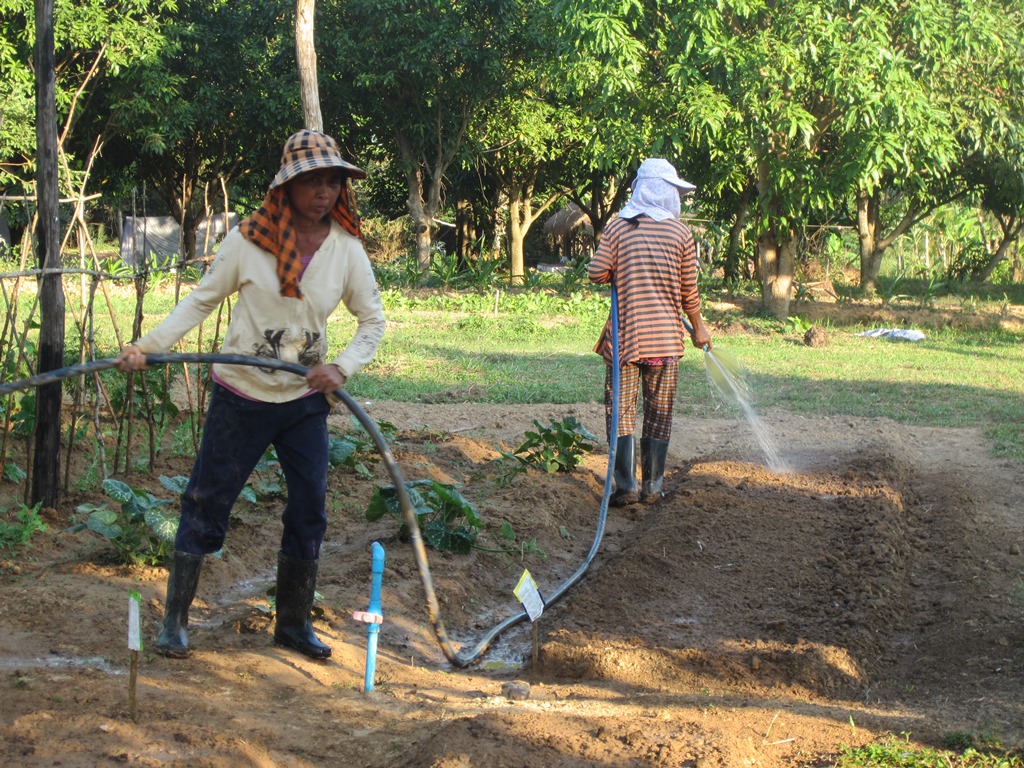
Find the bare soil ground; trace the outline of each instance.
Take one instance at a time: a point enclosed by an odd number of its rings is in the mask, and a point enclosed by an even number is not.
[[[207,559],[192,614],[193,657],[174,661],[143,650],[137,687],[137,720],[130,716],[126,621],[129,589],[142,592],[144,633],[150,644],[162,615],[166,570],[110,565],[108,544],[94,535],[61,533],[74,506],[98,495],[72,494],[26,553],[0,566],[0,766],[186,766],[203,768],[356,766],[568,768],[578,766],[828,766],[844,748],[897,736],[936,747],[951,733],[1015,746],[1024,743],[1024,576],[1021,465],[993,457],[983,435],[973,430],[908,428],[883,419],[813,419],[779,412],[761,415],[792,472],[773,474],[743,419],[677,420],[662,503],[610,511],[599,551],[583,578],[537,622],[535,650],[527,622],[510,629],[468,670],[449,664],[435,641],[414,556],[390,518],[371,524],[362,516],[374,485],[389,482],[379,463],[370,482],[344,470],[332,474],[332,508],[319,585],[325,616],[315,625],[335,655],[319,663],[274,646],[266,607],[279,535],[276,505],[239,506],[222,559]],[[604,431],[599,405],[514,407],[369,403],[367,413],[400,429],[393,450],[407,480],[430,478],[459,484],[490,527],[480,542],[495,545],[502,522],[544,552],[520,557],[476,551],[465,557],[430,551],[430,568],[451,642],[471,647],[497,622],[520,611],[513,590],[525,567],[549,594],[582,564],[595,537],[607,456],[602,446],[577,472],[555,476],[533,471],[502,487],[495,446],[513,450],[530,427],[575,416],[597,435]],[[372,541],[386,547],[383,608],[374,691],[363,691],[368,632],[350,614],[368,607]],[[157,473],[188,474],[187,463]]]

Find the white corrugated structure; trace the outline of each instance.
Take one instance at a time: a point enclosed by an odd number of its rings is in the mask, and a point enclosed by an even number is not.
[[[120,244],[120,256],[123,261],[137,267],[145,258],[150,257],[150,266],[164,267],[177,262],[180,252],[180,227],[175,219],[169,216],[151,217],[135,217],[127,216],[123,222]],[[223,214],[202,220],[196,232],[196,258],[202,259],[212,254],[227,232]],[[239,223],[239,216],[232,212],[228,217],[228,225],[232,228]]]

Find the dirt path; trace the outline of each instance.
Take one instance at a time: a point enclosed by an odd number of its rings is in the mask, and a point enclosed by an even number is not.
[[[935,747],[951,734],[1024,744],[1024,563],[1019,464],[995,459],[978,431],[908,428],[883,419],[814,419],[770,412],[763,418],[792,472],[771,473],[747,423],[733,419],[676,422],[662,504],[611,511],[598,555],[582,580],[540,619],[535,663],[528,624],[517,625],[469,670],[452,669],[434,639],[415,562],[391,518],[369,525],[362,516],[374,483],[387,481],[380,465],[373,483],[341,470],[332,476],[331,525],[319,581],[326,617],[316,627],[335,652],[330,662],[316,663],[273,646],[266,607],[279,530],[276,507],[238,509],[223,558],[207,561],[192,615],[193,658],[177,662],[143,652],[138,689],[138,722],[129,717],[125,618],[128,589],[144,594],[144,629],[151,640],[162,610],[166,571],[107,565],[105,543],[85,534],[58,534],[79,498],[50,513],[51,528],[22,559],[0,564],[0,765],[79,768],[109,765],[231,767],[387,766],[567,768],[573,766],[829,766],[840,749],[902,734]],[[607,454],[593,454],[579,472],[557,477],[532,471],[503,486],[494,447],[514,448],[527,428],[573,416],[601,435],[603,414],[598,405],[513,407],[368,403],[367,412],[400,428],[393,448],[407,480],[429,478],[459,484],[490,527],[480,541],[494,546],[502,523],[545,555],[429,555],[447,630],[456,645],[475,643],[494,624],[519,610],[512,591],[525,567],[549,593],[580,565],[594,537]],[[367,631],[350,617],[368,603],[372,541],[385,545],[384,607],[374,692],[362,692]],[[187,474],[188,465],[159,470],[165,474]]]

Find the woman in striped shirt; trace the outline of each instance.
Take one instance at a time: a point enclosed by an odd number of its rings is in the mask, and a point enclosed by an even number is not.
[[[637,502],[652,503],[665,496],[662,489],[678,376],[678,362],[684,351],[683,312],[688,317],[694,346],[711,349],[711,340],[700,312],[701,302],[697,286],[696,248],[690,230],[679,220],[681,194],[692,192],[696,187],[679,178],[673,166],[661,157],[644,160],[637,172],[629,202],[605,229],[596,253],[587,270],[591,282],[614,284],[617,294],[620,382],[612,506],[623,506]],[[606,360],[605,399],[606,429],[611,442],[612,400],[612,333],[610,317],[594,350]],[[643,390],[643,423],[640,443],[642,487],[637,487],[635,437],[636,415],[641,385]]]

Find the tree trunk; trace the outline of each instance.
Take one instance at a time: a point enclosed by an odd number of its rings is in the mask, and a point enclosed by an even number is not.
[[[297,0],[295,33],[296,39],[296,53],[300,83],[300,89],[305,125],[309,129],[323,132],[323,122],[318,91],[317,58],[315,48],[315,0]]]
[[[416,256],[418,271],[422,276],[429,271],[431,264],[431,249],[434,224],[432,214],[424,200],[422,192],[421,173],[416,165],[407,165],[407,188],[408,192],[407,205],[413,224],[416,243]]]
[[[772,225],[758,238],[758,250],[759,270],[762,282],[762,307],[778,320],[786,320],[791,299],[795,264],[796,241],[791,230],[786,233],[782,239]]]
[[[896,239],[904,234],[915,224],[920,221],[926,210],[934,210],[935,206],[925,209],[917,200],[911,200],[902,218],[889,234],[883,236],[879,231],[882,200],[879,190],[870,195],[862,189],[857,192],[857,218],[860,264],[861,291],[867,295],[873,295],[877,290],[877,282],[884,254]]]
[[[1011,247],[1017,240],[1024,226],[1024,218],[1010,217],[1006,219],[1000,216],[998,218],[1002,234],[999,244],[986,265],[973,278],[983,283],[989,280],[999,263],[1004,260]]]
[[[524,240],[530,224],[529,219],[530,201],[524,201],[517,195],[513,194],[510,198],[509,213],[509,248],[511,283],[516,284],[523,284],[525,275],[524,258]]]
[[[467,266],[474,258],[474,245],[476,241],[476,223],[474,219],[474,213],[472,204],[468,200],[462,199],[456,202],[456,251],[461,268]]]
[[[735,221],[730,231],[724,266],[724,277],[727,284],[748,277],[746,268],[740,270],[740,240],[747,221],[751,199],[755,190],[753,186],[744,189],[737,207]]]
[[[883,252],[877,248],[879,208],[878,191],[871,195],[860,189],[857,194],[857,227],[860,263],[860,289],[866,295],[873,295],[877,290],[877,283]]]
[[[36,79],[37,187],[38,220],[37,233],[38,262],[41,268],[55,270],[55,274],[44,274],[40,279],[39,295],[41,323],[39,338],[38,371],[45,372],[63,367],[65,325],[65,304],[60,271],[61,267],[57,143],[57,118],[55,100],[55,70],[53,0],[35,0],[36,33],[35,62]],[[34,464],[31,502],[54,508],[60,497],[60,441],[62,384],[57,382],[37,388]]]

